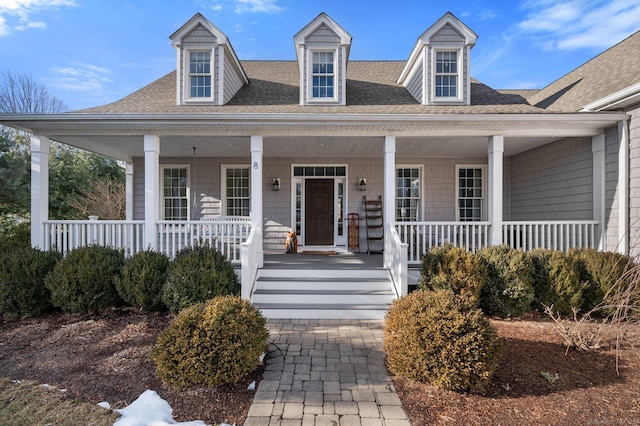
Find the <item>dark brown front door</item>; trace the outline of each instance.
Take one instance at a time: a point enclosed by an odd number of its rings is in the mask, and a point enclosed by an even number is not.
[[[305,245],[334,245],[334,179],[305,179]]]

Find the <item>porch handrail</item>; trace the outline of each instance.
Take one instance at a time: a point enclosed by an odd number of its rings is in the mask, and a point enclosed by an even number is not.
[[[408,260],[409,264],[420,264],[422,255],[432,248],[449,243],[473,252],[489,245],[489,234],[490,222],[435,222],[417,221],[415,222],[396,222],[395,225],[401,241],[408,244]]]
[[[396,224],[390,223],[388,231],[388,235],[385,239],[384,261],[385,267],[390,271],[395,292],[397,297],[401,297],[408,294],[408,249],[409,245],[401,240],[396,228]]]
[[[64,254],[76,248],[92,245],[101,245],[124,250],[125,255],[130,256],[145,249],[144,244],[144,221],[96,220],[47,220],[43,222],[44,244],[43,250],[54,249]]]
[[[198,243],[206,243],[216,248],[225,255],[232,264],[240,264],[240,244],[246,241],[251,231],[252,225],[250,218],[245,217],[229,219],[225,217],[196,221],[157,221],[158,249],[173,259],[177,252],[183,248],[190,247]]]
[[[503,243],[515,248],[526,250],[540,248],[566,251],[573,248],[581,248],[596,247],[596,230],[598,225],[598,221],[592,220],[584,220],[574,221],[570,220],[556,221],[503,221]]]
[[[253,293],[258,269],[260,265],[257,256],[258,251],[257,242],[261,240],[259,237],[260,229],[259,225],[256,223],[252,228],[246,241],[240,244],[241,272],[241,298],[251,301]]]

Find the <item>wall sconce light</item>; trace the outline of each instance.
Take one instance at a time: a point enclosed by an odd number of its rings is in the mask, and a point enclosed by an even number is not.
[[[276,177],[274,177],[272,181],[273,191],[279,191],[280,187],[280,178]]]
[[[366,178],[362,177],[360,179],[359,177],[359,182],[358,186],[360,191],[365,191],[366,189]]]

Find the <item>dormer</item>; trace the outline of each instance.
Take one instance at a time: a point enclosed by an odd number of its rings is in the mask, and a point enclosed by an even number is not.
[[[236,94],[239,89],[249,81],[226,35],[222,32],[202,15],[198,13],[169,37],[176,51],[177,62],[176,93],[177,105],[224,105]]]
[[[352,37],[325,13],[322,13],[294,36],[300,79],[300,105],[346,105],[346,72]]]
[[[448,12],[420,36],[398,80],[414,97],[417,101],[424,105],[469,105],[471,101],[470,49],[475,45],[478,36],[455,16]]]

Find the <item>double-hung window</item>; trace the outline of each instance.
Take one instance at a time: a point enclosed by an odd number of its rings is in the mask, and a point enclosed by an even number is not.
[[[458,212],[457,216],[459,221],[482,221],[484,214],[484,185],[485,167],[457,166],[457,192]]]
[[[249,167],[243,166],[223,166],[223,180],[225,199],[225,215],[230,216],[241,216],[248,217],[250,214],[250,178]]]
[[[459,96],[458,92],[459,88],[458,80],[459,78],[458,53],[457,51],[436,51],[435,70],[435,99],[452,98],[458,98]]]
[[[162,194],[163,220],[182,221],[188,220],[189,196],[189,175],[187,167],[165,166],[162,169]]]
[[[396,221],[418,221],[420,215],[421,193],[421,180],[419,167],[405,167],[401,168],[396,168]]]
[[[189,98],[194,99],[212,99],[212,83],[211,60],[211,51],[189,51],[189,57],[188,67],[189,73],[188,77],[189,85]]]
[[[335,91],[334,56],[334,52],[330,51],[313,51],[312,54],[312,99],[334,99],[335,95]]]

